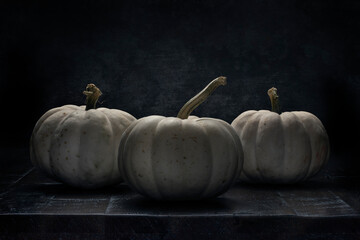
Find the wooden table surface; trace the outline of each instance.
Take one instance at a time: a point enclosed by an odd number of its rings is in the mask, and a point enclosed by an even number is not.
[[[269,185],[254,185],[238,183],[218,198],[205,201],[171,202],[158,202],[143,198],[124,184],[113,186],[98,190],[81,190],[58,183],[46,177],[32,166],[28,157],[27,149],[7,149],[2,151],[0,175],[0,239],[360,239],[360,196],[359,177],[318,177],[301,184],[283,186]]]

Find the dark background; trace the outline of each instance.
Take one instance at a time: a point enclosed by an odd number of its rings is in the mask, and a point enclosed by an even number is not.
[[[184,103],[198,92],[211,80],[220,75],[228,76],[228,85],[220,88],[207,101],[194,111],[194,115],[220,118],[230,122],[242,112],[251,109],[270,109],[270,103],[265,91],[273,86],[277,87],[283,111],[303,110],[311,112],[321,119],[329,135],[331,146],[331,155],[329,163],[322,174],[327,175],[360,175],[360,165],[358,150],[359,146],[360,72],[360,1],[296,0],[273,1],[269,0],[241,1],[165,1],[155,0],[151,1],[0,1],[0,62],[1,112],[1,148],[27,148],[32,129],[41,115],[51,108],[67,104],[81,105],[86,100],[82,93],[88,83],[95,83],[103,92],[99,106],[124,110],[138,118],[154,114],[175,116]]]

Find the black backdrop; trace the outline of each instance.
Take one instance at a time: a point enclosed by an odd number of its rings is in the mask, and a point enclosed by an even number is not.
[[[214,78],[221,75],[228,76],[228,85],[220,88],[207,101],[194,111],[194,115],[220,118],[230,122],[242,112],[251,109],[269,109],[270,105],[266,92],[272,86],[277,86],[283,111],[302,110],[312,112],[320,118],[329,134],[331,146],[331,156],[329,164],[323,174],[336,175],[359,175],[360,165],[357,149],[359,145],[360,73],[360,16],[360,1],[298,0],[273,1],[269,0],[239,1],[221,0],[167,1],[153,0],[149,1],[0,1],[0,77],[2,97],[1,106],[1,147],[27,147],[32,129],[40,116],[48,109],[66,104],[83,104],[85,99],[82,93],[87,83],[92,82],[99,86],[103,93],[100,106],[125,110],[138,118],[154,114],[175,116],[183,104]]]

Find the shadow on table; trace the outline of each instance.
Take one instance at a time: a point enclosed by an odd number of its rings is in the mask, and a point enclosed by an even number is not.
[[[159,201],[153,200],[140,196],[134,197],[131,201],[123,202],[126,208],[131,209],[137,209],[140,211],[152,214],[164,213],[165,212],[168,214],[178,213],[187,214],[199,214],[203,213],[208,215],[209,214],[214,213],[212,214],[228,212],[231,208],[232,203],[233,205],[233,200],[225,198],[218,197],[213,199],[194,201]]]
[[[129,187],[124,184],[118,184],[97,189],[83,189],[74,187],[61,183],[51,183],[47,184],[38,184],[26,187],[28,191],[38,192],[42,192],[43,194],[50,195],[67,195],[71,196],[80,195],[88,196],[102,194],[110,196],[110,195],[117,194],[126,194],[130,192],[131,191]]]
[[[238,188],[257,191],[255,190],[265,191],[263,190],[276,191],[302,190],[314,191],[327,189],[326,190],[333,189],[331,190],[342,189],[358,189],[358,185],[360,184],[360,177],[335,176],[324,176],[326,177],[308,179],[308,181],[291,184],[270,184],[252,183],[240,182],[236,183],[233,187]]]

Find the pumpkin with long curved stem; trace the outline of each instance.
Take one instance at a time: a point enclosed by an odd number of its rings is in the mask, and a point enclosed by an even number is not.
[[[314,115],[308,112],[302,111],[284,112],[280,114],[279,107],[279,101],[276,88],[272,88],[267,91],[272,105],[272,111],[264,110],[257,111],[253,110],[244,112],[237,117],[231,124],[239,136],[242,142],[244,151],[244,164],[242,173],[240,179],[248,182],[271,183],[293,183],[303,181],[319,172],[321,168],[325,165],[329,157],[329,141],[328,136],[324,127],[320,120]]]
[[[121,182],[122,179],[119,172],[117,159],[119,142],[124,131],[136,119],[131,115],[118,109],[99,108],[95,109],[98,98],[103,93],[93,84],[88,84],[84,93],[87,97],[86,102],[86,106],[67,105],[49,110],[38,120],[33,131],[30,142],[30,155],[32,163],[50,177],[75,187],[88,188],[95,188],[117,183]]]
[[[177,117],[149,116],[136,120],[125,132],[120,142],[119,157],[119,167],[125,182],[142,195],[155,199],[170,200],[188,200],[209,198],[220,195],[230,187],[238,177],[242,167],[243,154],[239,137],[229,124],[219,119],[189,117],[190,113],[208,97],[218,86],[226,84],[226,77],[219,77],[214,80],[202,91],[184,105]]]

